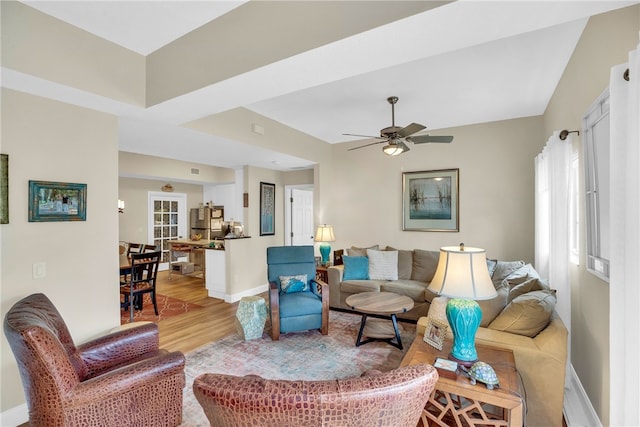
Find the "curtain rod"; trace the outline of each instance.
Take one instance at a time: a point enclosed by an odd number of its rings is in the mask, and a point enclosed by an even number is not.
[[[569,134],[573,133],[577,133],[579,135],[579,130],[569,131],[565,129],[560,132],[559,137],[562,140],[566,140]]]

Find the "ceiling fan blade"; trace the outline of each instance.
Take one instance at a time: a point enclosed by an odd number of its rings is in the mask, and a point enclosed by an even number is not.
[[[448,143],[452,142],[454,136],[443,136],[421,135],[410,137],[405,138],[410,142],[415,144],[430,143]]]
[[[398,131],[398,136],[402,137],[406,137],[422,130],[426,128],[426,127],[420,124],[415,123],[411,123],[411,124],[403,128]]]
[[[399,140],[398,139],[397,144],[398,146],[402,147],[403,151],[403,153],[409,151],[410,151],[410,149],[403,141]]]
[[[384,141],[379,141],[370,143],[365,145],[360,146],[348,149],[347,151],[350,151],[366,147],[373,145],[382,143],[386,142],[386,139],[382,140]]]
[[[345,133],[341,135],[350,136],[352,136],[368,138],[372,138],[384,140],[388,139],[386,138],[385,138],[377,136],[366,135],[354,134]]]

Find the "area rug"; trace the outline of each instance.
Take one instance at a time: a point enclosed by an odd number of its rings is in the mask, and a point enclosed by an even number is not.
[[[415,336],[415,325],[401,322],[401,336],[404,350],[400,350],[384,342],[372,342],[356,348],[355,344],[361,316],[355,314],[330,311],[329,335],[324,336],[318,330],[301,333],[282,334],[279,341],[272,341],[266,329],[261,339],[245,341],[236,333],[216,342],[206,345],[186,354],[186,386],[184,392],[183,427],[209,426],[208,422],[192,391],[193,380],[202,373],[221,373],[242,376],[252,374],[271,379],[304,380],[316,380],[335,379],[359,376],[364,372],[371,369],[387,371],[397,368]]]
[[[159,294],[156,294],[156,299],[159,316],[155,315],[153,304],[151,300],[150,294],[143,294],[143,311],[134,310],[134,321],[149,321],[156,322],[202,308],[201,306],[174,298]],[[130,315],[128,310],[121,310],[121,324],[129,323]]]

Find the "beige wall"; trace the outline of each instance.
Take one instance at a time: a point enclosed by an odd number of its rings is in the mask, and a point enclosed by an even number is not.
[[[543,146],[542,117],[533,117],[440,130],[436,133],[455,135],[452,144],[427,144],[413,146],[409,152],[397,157],[382,156],[379,146],[346,151],[359,143],[341,144],[334,147],[330,189],[322,188],[330,193],[330,202],[327,206],[327,223],[333,224],[336,237],[333,248],[378,244],[407,249],[419,248],[437,250],[441,247],[460,243],[485,248],[489,257],[513,260],[520,259],[533,262],[533,159]],[[430,232],[402,231],[402,172],[459,168],[459,180],[460,232]]]
[[[2,66],[117,100],[142,107],[145,103],[145,77],[146,63],[144,57],[36,10],[16,1],[2,1]]]
[[[582,118],[593,101],[609,86],[610,67],[628,61],[628,52],[637,46],[640,27],[640,6],[634,6],[591,18],[557,87],[544,115],[544,130],[546,138],[555,130],[582,130]],[[571,362],[602,423],[608,426],[610,381],[609,370],[609,301],[610,297],[608,284],[586,270],[585,251],[586,244],[584,210],[581,208],[580,229],[581,252],[578,266],[571,266],[571,304],[572,308],[571,323]],[[580,137],[574,137],[573,151],[580,155],[581,180],[583,176],[582,131]],[[585,206],[583,195],[579,206]],[[579,187],[584,191],[584,184],[582,180]]]
[[[143,178],[156,177],[176,182],[182,182],[198,184],[226,184],[235,182],[235,173],[233,169],[218,167],[196,163],[177,160],[121,151],[119,154],[119,176]],[[193,173],[191,169],[197,169],[198,173]]]
[[[117,186],[117,119],[112,116],[9,90],[3,89],[1,94],[2,116],[2,152],[9,155],[9,193],[10,223],[2,226],[1,288],[0,295],[2,318],[10,307],[19,299],[33,293],[42,292],[50,297],[67,322],[74,339],[80,342],[102,333],[119,324],[118,264],[117,249],[118,239]],[[87,221],[28,223],[28,180],[44,180],[87,184]],[[1,410],[4,411],[26,402],[14,357],[3,334],[1,344]],[[32,264],[46,262],[46,278],[32,279]]]
[[[125,212],[118,215],[119,221],[119,240],[131,242],[146,243],[152,243],[153,239],[148,233],[148,192],[160,192],[162,187],[168,182],[148,179],[137,179],[120,177],[118,180],[118,198],[125,201]],[[187,197],[187,214],[190,208],[194,208],[203,202],[203,190],[202,185],[170,182],[174,189],[174,193],[184,193]],[[188,236],[190,224],[187,223],[187,235],[183,236],[185,238]]]

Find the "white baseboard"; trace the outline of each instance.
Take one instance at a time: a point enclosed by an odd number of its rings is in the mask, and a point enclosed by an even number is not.
[[[239,293],[229,295],[225,295],[224,300],[228,303],[233,303],[239,301],[243,297],[248,296],[252,296],[260,294],[268,291],[268,284],[263,284],[252,289],[246,290]]]
[[[15,427],[22,424],[28,422],[29,418],[28,412],[28,408],[26,403],[15,407],[0,413],[0,426],[5,427]]]
[[[570,363],[568,367],[569,373],[569,384],[565,384],[564,403],[563,413],[568,427],[602,427],[602,424],[591,403],[572,365]]]

